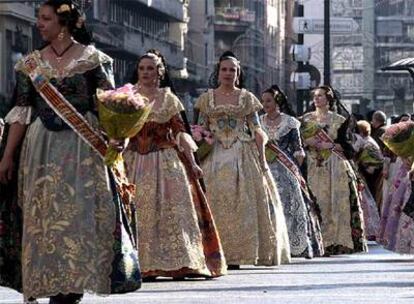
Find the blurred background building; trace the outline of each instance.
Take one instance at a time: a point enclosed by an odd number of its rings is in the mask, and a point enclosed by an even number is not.
[[[232,50],[239,58],[246,75],[246,87],[258,95],[262,90],[272,84],[277,84],[287,92],[290,100],[295,100],[294,92],[295,86],[291,81],[291,74],[297,68],[290,55],[291,46],[298,40],[293,27],[294,6],[298,3],[303,3],[306,18],[323,18],[323,0],[106,0],[78,0],[87,13],[87,23],[93,34],[96,46],[114,58],[115,79],[118,85],[129,81],[138,57],[151,48],[159,49],[166,57],[177,90],[190,114],[195,98],[208,87],[208,79],[219,56],[226,50]],[[413,112],[413,83],[407,72],[383,72],[381,68],[401,58],[414,57],[414,6],[411,0],[376,1],[372,0],[331,0],[331,18],[352,18],[357,25],[354,30],[346,34],[331,34],[331,77],[333,86],[341,93],[342,99],[354,112],[364,113],[371,109],[383,109],[388,115],[405,112]],[[40,46],[42,42],[35,27],[36,10],[42,1],[0,0],[0,116],[4,112],[13,92],[14,82],[13,66],[22,55]],[[305,35],[305,45],[309,45],[312,54],[310,62],[323,76],[323,35]]]
[[[410,57],[414,57],[414,4],[412,0],[393,0],[391,1],[380,1],[375,7],[375,54],[372,58],[375,68],[373,92],[375,103],[375,107],[383,110],[388,114],[400,114],[406,112],[413,113],[413,90],[414,92],[413,80],[407,72],[399,71],[389,71],[385,72],[380,70],[383,67],[402,58]]]
[[[0,117],[4,117],[10,106],[10,98],[12,94],[15,82],[14,75],[14,65],[20,57],[32,49],[33,41],[33,25],[35,21],[35,9],[34,4],[24,3],[2,3],[0,2]]]

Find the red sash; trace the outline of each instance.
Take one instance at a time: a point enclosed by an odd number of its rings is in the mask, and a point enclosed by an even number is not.
[[[319,129],[316,134],[315,136],[320,140],[324,142],[328,142],[334,144],[336,143],[334,141],[323,129]],[[331,151],[337,155],[339,157],[344,160],[346,160],[346,158],[342,151],[338,150],[335,146]]]
[[[297,180],[300,186],[302,191],[307,198],[307,199],[311,200],[311,197],[309,193],[307,183],[303,177],[297,165],[273,142],[268,142],[266,146],[269,149],[275,154],[275,158],[273,160],[277,159],[288,171],[290,171]],[[272,160],[269,161],[272,162]]]

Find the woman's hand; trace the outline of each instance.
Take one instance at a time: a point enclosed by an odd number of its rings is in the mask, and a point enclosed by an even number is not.
[[[196,179],[199,179],[203,177],[203,171],[197,164],[193,164],[191,167],[192,173]]]
[[[14,165],[14,161],[12,157],[3,157],[3,158],[0,162],[0,183],[3,184],[7,184],[12,179],[13,175]]]
[[[123,140],[109,139],[109,146],[116,150],[116,151],[120,153],[124,151],[128,145],[129,141],[129,139],[128,138]]]

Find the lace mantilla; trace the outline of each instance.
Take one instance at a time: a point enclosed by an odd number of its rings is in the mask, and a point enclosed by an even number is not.
[[[219,116],[224,113],[228,115],[237,116],[246,116],[262,109],[262,106],[259,100],[250,92],[244,89],[241,90],[238,101],[237,105],[228,104],[226,105],[216,105],[214,97],[214,90],[209,88],[208,92],[201,95],[194,108],[198,108],[202,112],[206,114],[210,117]]]
[[[162,93],[161,95],[163,100],[162,105],[159,109],[155,110],[153,109],[148,117],[148,121],[152,121],[160,124],[168,122],[173,116],[178,114],[185,109],[184,107],[176,95],[171,92],[170,88],[167,87],[162,89]]]
[[[269,136],[272,140],[278,140],[287,134],[293,129],[299,129],[301,125],[301,123],[295,118],[291,116],[281,113],[281,120],[278,126],[273,126],[269,125],[266,121],[267,114],[261,116],[261,123],[262,125],[266,130]]]
[[[37,64],[42,72],[43,75],[49,79],[55,78],[53,79],[61,80],[65,78],[69,78],[77,74],[82,74],[97,67],[102,64],[108,63],[112,63],[112,58],[90,45],[85,48],[80,58],[74,59],[60,72],[51,66],[49,62],[43,60],[40,51],[36,50],[18,61],[14,70],[23,72],[27,76],[28,72],[25,67],[24,63],[27,58],[31,57]]]

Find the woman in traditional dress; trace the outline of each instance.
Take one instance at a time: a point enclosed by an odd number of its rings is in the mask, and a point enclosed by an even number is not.
[[[257,112],[263,107],[254,95],[243,88],[243,81],[240,63],[231,52],[226,52],[220,58],[211,79],[213,88],[199,97],[194,108],[199,110],[201,120],[205,128],[213,134],[215,141],[212,151],[205,160],[202,167],[205,175],[208,196],[221,238],[226,259],[229,265],[229,269],[237,269],[243,264],[272,266],[289,261],[290,251],[286,223],[280,199],[272,176],[265,160],[264,147],[266,140],[266,136],[260,126],[259,119]]]
[[[289,105],[286,97],[276,85],[264,91],[262,95],[262,103],[266,114],[261,117],[261,123],[264,130],[269,138],[269,142],[266,148],[268,157],[269,167],[276,182],[283,205],[284,214],[286,218],[289,236],[291,255],[295,257],[305,257],[310,258],[323,255],[323,247],[319,221],[315,212],[315,204],[312,200],[305,181],[302,176],[299,168],[302,164],[305,156],[299,131],[300,123],[294,116],[294,114]]]
[[[74,131],[77,126],[61,118],[60,106],[71,109],[99,135],[93,95],[97,88],[108,89],[113,87],[112,59],[91,45],[79,11],[70,0],[47,0],[40,8],[37,23],[41,36],[48,43],[43,49],[34,51],[16,64],[17,80],[15,107],[8,113],[5,120],[10,126],[4,154],[0,163],[0,183],[9,184],[15,163],[14,156],[20,153],[18,200],[23,215],[22,242],[22,287],[25,300],[34,304],[37,298],[50,297],[50,303],[79,303],[85,291],[108,295],[114,292],[123,292],[137,289],[140,285],[140,277],[137,259],[122,264],[123,270],[118,267],[118,262],[126,262],[122,257],[138,257],[123,221],[121,204],[113,176],[98,153]],[[17,148],[22,141],[21,151]],[[29,76],[36,76],[33,82]]]
[[[345,121],[344,117],[332,111],[334,102],[334,93],[330,87],[323,86],[316,89],[313,93],[313,99],[316,110],[303,115],[301,132],[303,136],[308,158],[307,161],[308,183],[316,198],[321,211],[322,223],[322,234],[326,255],[358,252],[367,250],[365,239],[363,218],[357,186],[355,173],[349,162],[342,153],[342,147],[334,142],[338,135],[338,130]]]
[[[381,244],[388,250],[395,250],[398,228],[403,208],[411,194],[411,181],[409,176],[409,172],[413,161],[398,156],[395,163],[397,169],[391,180],[390,187],[388,194],[384,199],[382,208],[378,241]]]
[[[374,139],[370,136],[371,132],[371,126],[368,121],[361,120],[357,122],[358,134],[353,134],[356,138],[353,147],[356,153],[355,159],[360,175],[361,188],[360,192],[361,204],[363,212],[367,239],[371,241],[375,241],[379,230],[379,225],[380,219],[377,204],[374,198],[376,192],[376,186],[373,182],[377,180],[377,172],[382,172],[384,159],[380,147]]]
[[[130,180],[137,185],[136,201],[139,237],[138,242],[140,261],[144,279],[152,280],[159,276],[176,278],[193,277],[215,277],[225,274],[226,266],[220,243],[206,198],[198,180],[202,175],[202,169],[197,165],[193,154],[198,148],[189,134],[182,118],[183,106],[172,90],[165,59],[158,51],[150,50],[138,60],[134,80],[138,92],[149,99],[153,106],[147,122],[137,136],[132,139],[125,154],[125,159]]]

